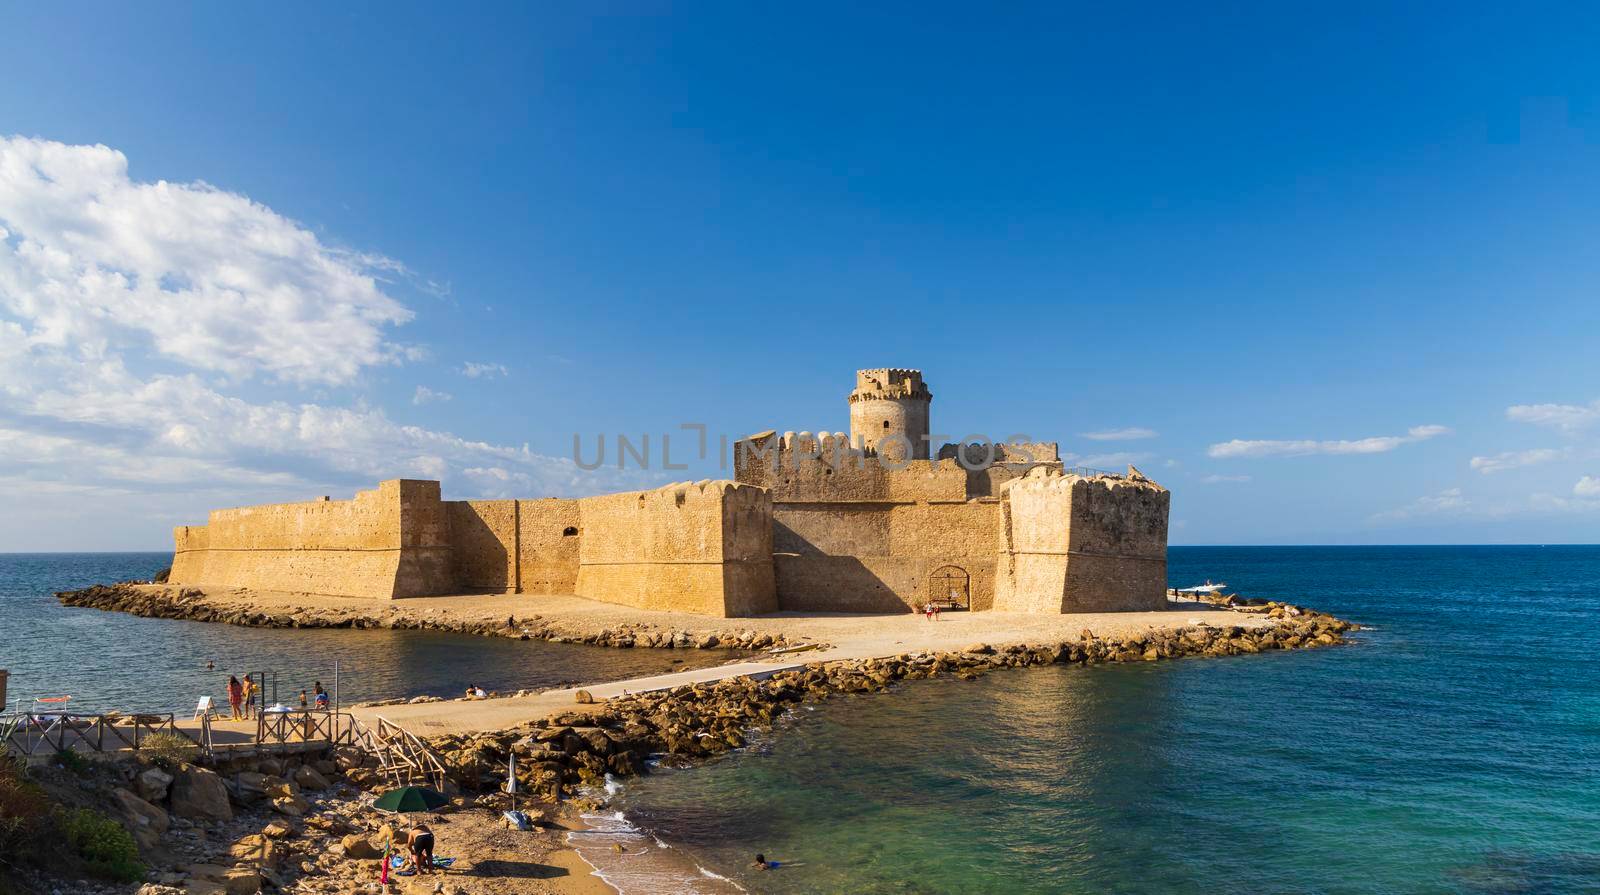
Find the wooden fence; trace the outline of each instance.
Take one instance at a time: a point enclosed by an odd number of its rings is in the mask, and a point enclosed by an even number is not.
[[[153,734],[169,734],[188,741],[208,755],[211,750],[211,731],[209,719],[204,719],[195,734],[180,727],[172,713],[158,713],[91,715],[77,715],[62,713],[17,712],[0,719],[0,747],[28,756],[72,750],[91,752],[113,752],[138,749]]]
[[[253,737],[232,738],[246,732],[227,729],[214,730],[209,714],[182,726],[173,714],[83,715],[21,712],[0,716],[0,751],[11,750],[25,756],[52,755],[66,750],[104,754],[137,749],[154,733],[171,734],[194,744],[206,759],[234,749],[279,748],[286,750],[304,744],[354,747],[378,759],[378,770],[394,785],[423,783],[443,790],[449,773],[439,756],[414,734],[380,716],[371,727],[347,713],[312,710],[260,713]]]

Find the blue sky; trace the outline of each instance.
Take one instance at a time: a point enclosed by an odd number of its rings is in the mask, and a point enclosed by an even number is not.
[[[681,472],[583,472],[570,464],[572,434],[659,433],[702,422],[714,433],[847,428],[845,397],[858,366],[918,366],[931,384],[936,431],[1053,438],[1078,462],[1104,467],[1132,461],[1174,491],[1172,543],[1593,542],[1600,538],[1600,254],[1596,253],[1600,12],[1575,6],[1493,10],[1373,4],[1316,12],[1276,5],[1200,8],[889,6],[622,5],[556,8],[286,5],[269,7],[14,7],[0,36],[0,450],[0,550],[159,549],[213,506],[346,494],[386,476],[442,477],[449,497],[573,494],[719,474],[709,463]]]

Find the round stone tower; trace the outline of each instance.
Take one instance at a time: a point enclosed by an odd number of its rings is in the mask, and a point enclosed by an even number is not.
[[[892,444],[899,444],[899,435],[909,442],[911,459],[929,459],[929,407],[932,396],[923,381],[920,371],[905,369],[871,369],[858,371],[855,389],[849,395],[852,442],[875,452],[886,439],[894,439]],[[898,455],[899,449],[890,451]]]

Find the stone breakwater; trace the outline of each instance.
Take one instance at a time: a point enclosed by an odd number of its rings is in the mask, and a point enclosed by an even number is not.
[[[782,635],[751,630],[734,633],[662,627],[645,624],[621,624],[594,631],[581,630],[534,615],[518,616],[509,627],[504,619],[466,619],[409,609],[402,604],[388,604],[381,612],[364,607],[312,608],[273,612],[211,600],[201,589],[177,587],[155,587],[142,582],[121,582],[54,594],[63,605],[123,612],[143,617],[189,620],[268,628],[329,628],[419,630],[623,648],[759,650],[793,645]]]
[[[840,695],[882,692],[900,681],[949,676],[970,680],[991,670],[1053,664],[1091,665],[1114,662],[1146,662],[1198,656],[1234,656],[1276,650],[1307,649],[1339,644],[1355,625],[1335,617],[1287,604],[1271,603],[1253,608],[1279,620],[1264,627],[1194,625],[1127,639],[1103,639],[1085,630],[1076,641],[998,647],[978,643],[956,652],[925,652],[882,658],[821,663],[758,680],[744,677],[616,698],[496,732],[433,737],[427,741],[451,770],[452,779],[464,788],[489,791],[504,787],[509,755],[517,755],[520,790],[554,803],[603,783],[606,774],[624,777],[644,773],[647,758],[664,755],[680,761],[702,760],[744,746],[751,731],[770,727],[794,707]]]

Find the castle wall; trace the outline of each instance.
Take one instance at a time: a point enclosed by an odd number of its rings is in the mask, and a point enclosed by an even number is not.
[[[832,503],[783,504],[774,507],[773,545],[780,601],[784,609],[823,611],[904,612],[949,594],[935,591],[931,578],[935,571],[951,565],[967,574],[970,607],[978,611],[993,605],[1000,505],[998,501],[908,502],[868,504]]]
[[[1165,607],[1167,521],[1171,494],[1142,477],[1035,475],[1006,484],[999,532],[1000,546],[994,608],[1010,612],[1077,612],[1151,610]]]
[[[444,503],[450,534],[452,578],[455,590],[509,592],[517,589],[519,557],[518,529],[519,525],[518,500],[487,500],[483,501],[450,501]]]
[[[519,517],[518,544],[519,557],[518,590],[531,594],[576,594],[581,526],[580,500],[547,498],[517,501]]]
[[[768,492],[726,481],[675,484],[654,491],[630,492],[580,499],[583,532],[578,549],[577,593],[584,597],[642,608],[693,612],[722,617],[748,616],[778,609],[772,570],[771,505]]]
[[[451,578],[448,532],[436,482],[393,480],[381,483],[378,489],[360,492],[350,501],[323,500],[212,511],[206,526],[188,526],[175,529],[175,554],[170,583],[388,598],[446,591]]]

